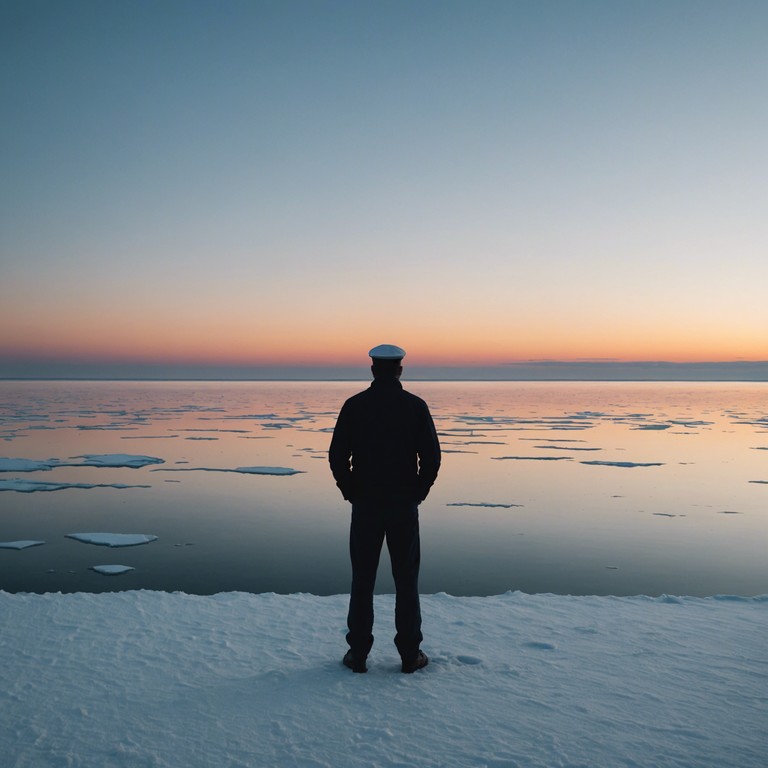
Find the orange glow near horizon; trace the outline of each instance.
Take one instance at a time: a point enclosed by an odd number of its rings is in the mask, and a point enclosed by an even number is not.
[[[258,313],[242,302],[204,304],[200,306],[146,306],[143,312],[114,312],[106,302],[83,311],[70,306],[39,306],[30,311],[11,304],[0,309],[0,357],[24,360],[48,360],[62,362],[176,364],[211,366],[366,366],[368,349],[379,343],[395,343],[407,350],[406,364],[421,366],[488,366],[543,360],[570,362],[607,361],[727,362],[768,360],[764,333],[757,322],[729,326],[701,318],[684,323],[659,313],[623,318],[613,324],[603,316],[573,313],[573,320],[541,313],[477,311],[460,315],[439,304],[422,319],[401,306],[391,313],[373,312],[366,314],[358,305],[346,316],[332,308],[265,305]]]
[[[653,345],[648,342],[621,347],[589,343],[573,344],[536,343],[529,338],[525,344],[486,341],[484,345],[469,339],[453,344],[444,339],[404,338],[397,334],[384,334],[351,340],[310,338],[305,340],[271,339],[255,336],[247,339],[187,338],[173,338],[166,334],[157,334],[149,339],[124,338],[66,340],[62,339],[26,340],[24,344],[0,344],[0,354],[6,358],[107,363],[189,364],[207,366],[346,366],[367,365],[367,349],[379,343],[397,343],[407,350],[406,364],[422,366],[488,366],[546,360],[568,362],[643,362],[662,361],[675,363],[761,361],[768,359],[768,352],[753,345],[684,345],[673,340]]]

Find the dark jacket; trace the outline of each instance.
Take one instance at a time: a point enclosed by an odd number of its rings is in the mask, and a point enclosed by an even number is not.
[[[345,499],[350,501],[363,500],[409,500],[420,502],[426,497],[437,476],[440,465],[440,448],[432,417],[424,400],[404,390],[397,378],[376,378],[369,388],[348,399],[339,413],[329,452],[331,471]]]

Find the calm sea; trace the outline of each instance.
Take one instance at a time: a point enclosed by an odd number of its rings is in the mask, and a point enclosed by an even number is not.
[[[513,590],[567,594],[768,594],[768,384],[665,383],[404,382],[406,388],[429,401],[445,454],[439,480],[421,509],[423,593],[484,595]],[[345,398],[368,385],[364,382],[3,382],[0,390],[0,543],[34,539],[45,544],[20,550],[0,548],[0,589],[11,591],[102,591],[146,588],[206,594],[222,591],[344,593],[350,584],[347,545],[349,509],[331,480],[326,453],[337,411]],[[72,540],[67,533],[148,533],[158,539],[140,546],[109,548]],[[294,474],[274,475],[231,471],[246,467],[280,467],[298,471]],[[135,569],[116,577],[92,571],[95,565],[126,565]],[[34,471],[20,472],[12,457],[49,462]],[[394,591],[384,554],[377,589]],[[84,466],[83,462],[115,462],[127,464],[156,460],[139,467]]]

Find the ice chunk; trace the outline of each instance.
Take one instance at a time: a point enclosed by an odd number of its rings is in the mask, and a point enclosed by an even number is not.
[[[302,471],[286,467],[257,466],[252,467],[238,467],[231,471],[247,474],[274,475],[291,475],[300,473]]]
[[[117,488],[117,489],[140,488],[150,488],[150,485],[133,485],[118,483],[81,483],[32,481],[16,479],[0,479],[0,491],[13,491],[25,493],[38,492],[49,492],[67,489]]]
[[[154,472],[190,472],[199,471],[222,472],[230,472],[246,474],[285,476],[304,473],[304,471],[286,467],[272,466],[255,466],[253,467],[221,468],[201,467],[168,468],[156,469],[150,470]]]
[[[499,457],[490,457],[495,460],[505,460],[528,461],[549,461],[572,460],[572,457],[566,456],[501,456]]]
[[[116,468],[120,467],[135,468],[140,468],[149,465],[165,463],[163,459],[156,457],[126,454],[88,454],[74,457],[85,459],[80,465],[84,466],[105,467]]]
[[[0,457],[0,472],[23,472],[48,471],[59,462],[55,459],[39,460],[20,458]]]
[[[581,464],[601,466],[610,466],[626,468],[660,466],[665,464],[661,462],[642,462],[620,461],[611,461],[592,460],[588,461],[580,461]]]
[[[570,446],[554,445],[537,445],[533,448],[542,449],[546,449],[566,451],[599,451],[604,449],[597,447]]]
[[[149,456],[126,454],[112,454],[90,455],[70,457],[76,459],[84,459],[80,462],[64,461],[54,458],[39,460],[19,458],[0,457],[0,472],[23,472],[46,471],[56,467],[86,466],[120,468],[120,467],[139,468],[147,465],[164,463],[163,459]]]
[[[27,540],[21,540],[17,541],[0,542],[0,549],[9,549],[20,550],[45,544],[45,541]]]
[[[90,569],[101,574],[108,575],[118,575],[135,570],[133,567],[123,565],[116,564],[112,565],[101,565],[91,566]]]
[[[460,507],[475,507],[498,508],[510,508],[521,507],[524,505],[518,504],[497,503],[485,502],[453,502],[448,504],[445,506]]]
[[[157,536],[145,534],[94,533],[72,533],[65,536],[79,541],[96,545],[112,547],[122,547],[142,545],[157,540]]]

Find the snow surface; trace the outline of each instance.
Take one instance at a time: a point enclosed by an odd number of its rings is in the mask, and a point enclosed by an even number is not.
[[[652,598],[570,597],[513,593],[483,599],[428,595],[422,602],[429,667],[412,675],[401,675],[392,637],[393,596],[377,596],[377,638],[366,675],[354,674],[342,666],[347,597],[229,593],[206,597],[154,592],[28,595],[0,593],[0,753],[6,766],[153,767],[266,766],[296,767],[419,766],[520,768],[649,766],[764,768],[766,755],[768,598]]]

